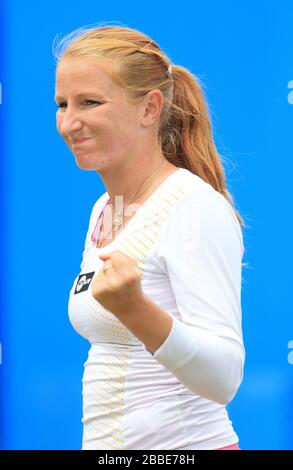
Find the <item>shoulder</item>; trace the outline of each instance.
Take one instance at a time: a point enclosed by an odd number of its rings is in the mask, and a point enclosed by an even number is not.
[[[90,223],[92,223],[99,215],[103,209],[109,197],[107,192],[104,192],[94,203],[91,210],[90,217]]]
[[[196,204],[201,204],[201,206],[206,206],[213,210],[222,209],[223,212],[228,211],[233,218],[238,222],[237,218],[229,202],[222,194],[217,191],[208,183],[198,176],[186,169],[180,168],[180,171],[172,175],[172,179],[170,179],[166,188],[165,188],[169,193],[178,196],[178,202],[177,207],[178,209],[185,206]],[[172,189],[171,193],[170,193],[170,189]]]
[[[172,191],[179,195],[178,201],[175,207],[171,212],[168,218],[164,233],[166,239],[176,243],[181,242],[197,235],[202,239],[209,240],[232,239],[237,240],[243,250],[243,243],[242,230],[233,208],[227,199],[210,185],[199,177],[188,170],[182,169],[172,181]]]

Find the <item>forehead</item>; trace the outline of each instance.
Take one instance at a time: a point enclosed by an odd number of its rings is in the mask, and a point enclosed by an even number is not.
[[[79,94],[91,92],[100,92],[107,93],[119,90],[121,94],[121,87],[115,80],[115,76],[118,72],[118,65],[105,59],[67,58],[65,59],[61,59],[56,68],[56,95],[60,96],[64,96],[64,94]]]

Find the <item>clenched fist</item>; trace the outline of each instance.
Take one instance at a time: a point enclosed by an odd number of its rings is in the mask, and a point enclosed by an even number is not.
[[[132,258],[118,250],[115,250],[108,254],[100,255],[100,259],[105,261],[100,271],[94,275],[91,285],[92,293],[93,297],[105,308],[114,314],[125,313],[134,306],[139,303],[143,296],[143,292],[141,288],[141,279],[143,272],[139,269],[136,261]]]

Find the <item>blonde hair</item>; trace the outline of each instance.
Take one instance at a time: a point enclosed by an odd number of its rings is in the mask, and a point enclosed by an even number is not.
[[[126,90],[130,99],[139,100],[150,91],[154,89],[159,89],[164,97],[162,111],[160,116],[158,136],[162,151],[166,159],[177,167],[185,168],[198,176],[208,183],[228,200],[231,205],[240,224],[245,225],[242,218],[235,208],[232,196],[226,186],[226,179],[220,156],[214,142],[208,106],[198,79],[184,67],[177,65],[171,65],[168,57],[153,40],[143,33],[131,28],[111,25],[91,28],[83,27],[73,31],[60,40],[55,39],[53,45],[53,53],[57,63],[66,58],[78,57],[109,58],[119,65],[119,72],[114,77]]]

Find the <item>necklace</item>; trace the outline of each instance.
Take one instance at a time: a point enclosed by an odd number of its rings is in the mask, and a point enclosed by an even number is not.
[[[123,206],[122,209],[118,211],[115,211],[114,220],[110,231],[105,234],[106,238],[112,231],[115,232],[119,229],[118,228],[122,226],[124,218],[124,212],[125,210]],[[152,175],[159,169],[165,160],[165,157],[163,157],[159,164],[155,168],[139,187],[127,205],[131,204],[134,200],[138,198],[138,194],[140,196],[145,193],[146,190],[139,194],[139,192]],[[112,205],[111,201],[108,205]]]

